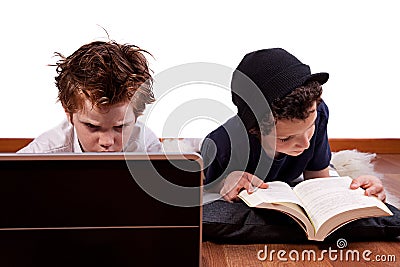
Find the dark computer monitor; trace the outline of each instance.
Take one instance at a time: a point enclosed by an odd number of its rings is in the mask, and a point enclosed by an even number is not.
[[[0,155],[0,266],[199,266],[201,257],[201,207],[202,163],[199,154],[145,154],[131,153],[95,154],[40,154],[32,155],[4,154]],[[150,192],[144,183],[157,180]],[[179,190],[168,191],[170,186]],[[185,189],[191,189],[188,194]]]

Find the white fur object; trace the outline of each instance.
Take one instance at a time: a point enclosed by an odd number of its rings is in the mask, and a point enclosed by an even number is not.
[[[368,153],[360,152],[356,150],[343,150],[338,152],[332,153],[331,163],[334,167],[340,176],[349,176],[354,179],[361,175],[372,175],[379,176],[374,170],[374,165],[371,161],[376,157],[376,153]]]

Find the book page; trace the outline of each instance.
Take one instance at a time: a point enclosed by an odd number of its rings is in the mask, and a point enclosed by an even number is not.
[[[364,195],[364,191],[361,187],[355,190],[349,188],[352,181],[351,177],[330,177],[326,178],[318,178],[307,180],[297,185],[293,190],[301,198],[303,205],[315,228],[318,231],[322,224],[335,215],[354,209],[376,206],[387,208],[384,204],[375,197],[369,197]]]
[[[262,203],[285,203],[285,202],[298,204],[298,205],[302,206],[302,203],[287,183],[279,181],[272,182],[268,182],[269,188],[265,189],[256,188],[254,193],[248,194],[246,189],[239,193],[239,197],[240,197],[250,206],[256,206]]]

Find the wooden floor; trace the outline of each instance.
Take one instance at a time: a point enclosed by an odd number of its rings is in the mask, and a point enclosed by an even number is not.
[[[384,184],[387,195],[387,202],[390,203],[400,209],[400,154],[382,154],[377,156],[375,164],[375,171],[383,175],[382,180]],[[399,260],[400,263],[400,257]]]
[[[240,245],[231,245],[217,244],[209,242],[204,242],[202,248],[202,266],[207,267],[213,266],[218,267],[226,266],[231,267],[235,266],[239,267],[274,266],[383,266],[400,266],[400,238],[399,241],[387,242],[355,242],[347,244],[346,249],[343,249],[344,253],[354,251],[360,252],[360,261],[352,260],[351,254],[347,255],[347,262],[346,255],[342,253],[342,261],[339,253],[332,254],[332,257],[337,255],[337,260],[330,260],[329,254],[323,254],[322,261],[318,261],[308,260],[307,254],[304,261],[291,261],[288,256],[289,251],[295,250],[301,254],[302,251],[315,251],[318,259],[323,250],[329,250],[329,247],[333,250],[338,248],[336,244],[328,244],[324,243],[318,244],[262,244]],[[381,174],[386,191],[388,195],[387,202],[399,208],[400,208],[400,154],[378,154],[375,163],[375,171]],[[263,260],[264,253],[260,253],[261,261],[257,256],[258,251],[265,251],[266,246],[269,253],[273,250],[277,251],[282,250],[286,251],[285,257],[289,260],[285,262],[277,259],[277,253],[273,254],[274,258],[271,260],[268,258]],[[363,259],[361,253],[370,250],[372,255],[365,256],[372,260],[368,262]]]

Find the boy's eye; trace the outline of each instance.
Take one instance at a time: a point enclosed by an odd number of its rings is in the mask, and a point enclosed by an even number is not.
[[[289,137],[285,138],[280,139],[282,138],[280,138],[278,139],[282,142],[285,142],[291,139],[290,135]]]
[[[86,126],[91,129],[98,129],[99,127],[100,126],[96,126],[90,123],[85,123]]]
[[[131,123],[125,123],[125,124],[114,126],[115,129],[124,129],[122,128],[127,127],[131,125]]]

